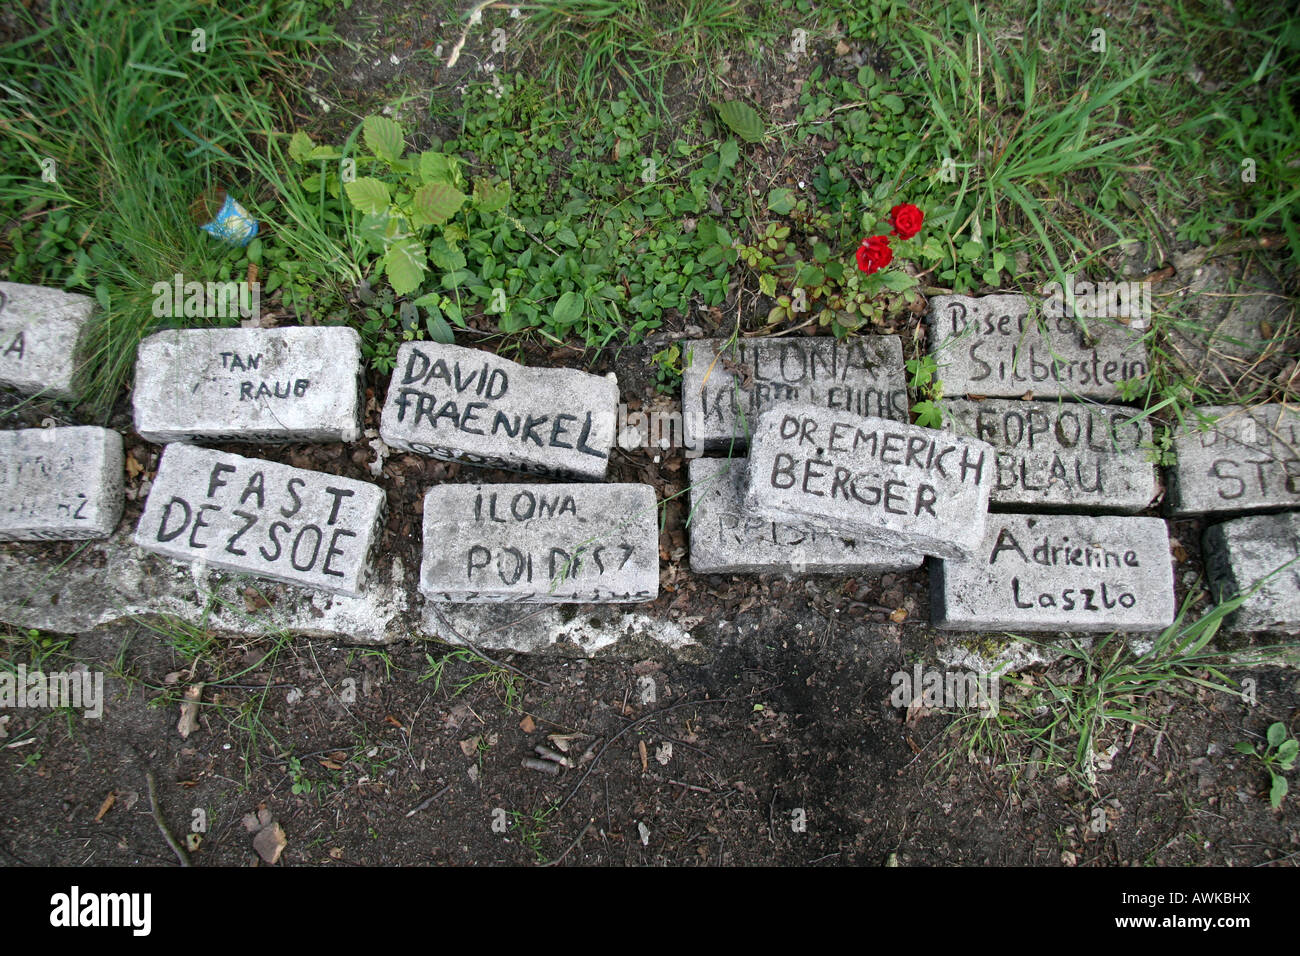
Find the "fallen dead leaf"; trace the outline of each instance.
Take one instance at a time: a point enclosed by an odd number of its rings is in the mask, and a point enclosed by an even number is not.
[[[891,621],[896,623],[900,623],[906,619],[908,615],[906,608],[900,607],[891,612],[889,616]]]
[[[481,736],[476,736],[460,741],[459,745],[463,753],[467,757],[473,757],[477,751],[479,744],[481,740]]]
[[[117,797],[116,791],[110,790],[100,807],[94,819],[96,823],[101,822],[103,818],[116,801]]]
[[[906,726],[915,727],[921,720],[932,712],[924,706],[922,696],[918,694],[909,704],[906,713],[905,722]]]
[[[177,725],[177,729],[182,737],[187,739],[190,734],[198,729],[198,717],[203,684],[199,683],[188,688],[184,692],[184,699],[181,704],[181,715]]]
[[[533,733],[536,728],[535,722],[531,716],[526,714],[519,724],[524,733],[529,734]]]
[[[648,755],[646,745],[643,739],[642,741],[638,741],[638,750],[643,772],[648,771]]]
[[[339,847],[330,848],[329,857],[335,860],[340,860],[343,858],[344,852],[343,848]]]

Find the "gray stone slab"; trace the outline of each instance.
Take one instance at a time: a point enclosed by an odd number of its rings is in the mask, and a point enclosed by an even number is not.
[[[1300,511],[1244,517],[1211,526],[1204,535],[1206,569],[1216,601],[1222,603],[1241,595],[1250,594],[1225,621],[1231,630],[1285,633],[1293,637],[1300,633]]]
[[[349,442],[360,438],[360,337],[354,329],[343,327],[288,327],[169,330],[146,337],[139,345],[133,399],[136,431],[145,439],[158,443],[178,441],[268,442],[304,441]]]
[[[372,548],[379,535],[385,498],[383,490],[372,484],[184,444],[169,444],[165,449],[134,539],[141,548],[184,561],[357,597],[365,584]]]
[[[682,352],[689,357],[683,373],[683,422],[687,447],[711,450],[745,450],[760,412],[783,403],[808,403],[859,415],[909,421],[909,409],[900,339],[896,336],[865,336],[842,340],[826,337],[741,340],[729,346],[721,339],[683,341]]]
[[[431,457],[536,474],[598,481],[604,478],[616,430],[618,387],[615,375],[599,376],[568,368],[529,368],[481,350],[429,342],[412,342],[400,346],[381,419],[380,434],[385,444]]]
[[[690,569],[697,573],[864,573],[915,569],[922,563],[922,556],[836,534],[757,517],[744,504],[749,472],[749,459],[698,458],[688,463],[691,486]]]
[[[824,528],[898,550],[961,559],[971,555],[982,542],[994,472],[994,449],[986,442],[881,418],[865,418],[809,405],[788,405],[760,414],[751,449],[747,506],[760,517]]]
[[[79,370],[85,337],[95,304],[93,299],[87,296],[39,286],[0,282],[0,384],[23,393],[69,401],[78,400],[81,389]]]
[[[1174,582],[1167,527],[1162,519],[1145,517],[991,514],[982,546],[972,560],[961,562],[940,560],[930,563],[932,622],[936,627],[953,630],[980,630],[1090,632],[1112,631],[1143,632],[1160,630],[1173,622],[1175,610]]]
[[[944,401],[944,429],[989,442],[996,450],[992,504],[1013,510],[1036,509],[1135,513],[1147,508],[1157,491],[1155,465],[1151,459],[1152,429],[1148,420],[1133,422],[1134,410],[1122,406],[1065,402],[1030,402],[1003,399],[973,400]]]
[[[657,506],[653,489],[647,484],[548,484],[440,485],[431,488],[424,498],[423,552],[419,589],[431,601],[465,603],[589,603],[653,601],[658,595],[659,565]]]
[[[101,538],[112,534],[123,511],[123,448],[121,434],[95,425],[0,432],[0,541],[22,541]]]
[[[1175,515],[1242,512],[1300,507],[1300,411],[1271,403],[1250,409],[1240,406],[1209,406],[1192,409],[1174,436],[1173,447],[1178,462],[1168,470],[1168,511]],[[1214,420],[1215,424],[1201,430],[1198,416]]]
[[[1100,318],[1089,319],[1086,327],[1094,342],[1085,345],[1078,320],[1070,317],[1044,318],[1044,329],[1030,316],[1030,301],[1023,295],[996,295],[977,297],[942,295],[929,298],[930,353],[939,365],[937,376],[949,398],[971,395],[1035,399],[1069,397],[1115,400],[1121,398],[1119,382],[1146,376],[1150,368],[1141,332]]]

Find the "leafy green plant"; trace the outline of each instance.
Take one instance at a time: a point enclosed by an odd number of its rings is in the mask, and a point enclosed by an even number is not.
[[[1236,743],[1233,748],[1239,753],[1255,757],[1269,773],[1271,781],[1270,792],[1270,805],[1277,810],[1288,792],[1288,780],[1281,774],[1294,768],[1300,749],[1300,742],[1294,737],[1288,737],[1286,725],[1281,722],[1275,722],[1268,727],[1266,733],[1266,745],[1264,751],[1259,751],[1254,743],[1243,741]]]
[[[440,689],[449,664],[455,663],[475,665],[477,668],[459,679],[451,696],[456,698],[480,683],[490,687],[501,696],[506,707],[510,709],[517,709],[522,690],[520,677],[497,664],[486,660],[469,648],[460,648],[436,658],[426,652],[427,669],[417,680],[417,684],[433,680],[435,694]]]
[[[916,416],[916,424],[925,427],[941,429],[943,421],[943,410],[940,404],[942,396],[942,382],[935,377],[938,370],[937,362],[932,355],[927,354],[914,359],[907,360],[905,366],[911,377],[909,385],[919,400],[912,406],[912,411]]]
[[[315,785],[303,769],[300,758],[291,755],[288,759],[288,768],[292,783],[291,791],[296,795],[310,795],[313,791]]]
[[[546,857],[542,849],[542,838],[548,826],[547,819],[558,809],[557,804],[544,809],[535,809],[528,813],[514,810],[508,811],[517,833],[520,844],[533,853],[538,863],[545,862]]]

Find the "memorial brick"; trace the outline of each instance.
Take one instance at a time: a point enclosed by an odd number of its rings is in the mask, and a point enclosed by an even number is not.
[[[698,458],[688,464],[691,485],[690,566],[695,573],[751,573],[774,572],[853,573],[916,569],[922,563],[922,556],[828,532],[757,517],[743,504],[750,469],[748,459]]]
[[[134,538],[138,547],[179,560],[352,596],[360,596],[366,578],[371,551],[380,534],[385,495],[381,488],[368,483],[185,444],[170,444],[165,448]]]
[[[1153,433],[1148,420],[1133,421],[1134,411],[1123,406],[993,399],[978,401],[958,400],[944,402],[944,429],[989,442],[996,451],[991,503],[1016,509],[1035,508],[1135,513],[1147,508],[1157,491],[1155,467],[1149,457]]]
[[[39,395],[66,401],[76,401],[80,395],[80,378],[78,371],[89,322],[95,307],[94,300],[87,296],[39,286],[0,282],[0,386],[7,386],[25,394]]]
[[[139,345],[133,399],[136,431],[147,440],[161,444],[176,441],[268,442],[306,441],[349,442],[360,438],[361,388],[360,337],[351,327],[307,327],[168,330],[149,336]]]
[[[1169,486],[1168,505],[1171,515],[1252,511],[1300,507],[1300,411],[1275,404],[1247,408],[1240,406],[1211,406],[1192,409],[1174,436],[1173,447],[1177,460],[1167,473]],[[1215,424],[1203,430],[1197,425],[1200,417],[1217,420]]]
[[[438,484],[424,498],[423,543],[420,589],[429,601],[457,603],[568,603],[649,602],[658,595],[659,561],[657,507],[653,488],[638,484]]]
[[[1204,535],[1206,570],[1216,601],[1222,603],[1251,591],[1257,585],[1261,585],[1225,620],[1228,628],[1245,631],[1280,632],[1293,637],[1300,632],[1300,512],[1285,512],[1277,514],[1242,517],[1211,526]]]
[[[938,364],[937,376],[947,397],[971,396],[1024,398],[1030,392],[1035,399],[1067,397],[1113,400],[1121,398],[1120,382],[1147,376],[1149,364],[1141,332],[1101,318],[1089,320],[1086,328],[1093,341],[1085,344],[1079,320],[1068,316],[1042,318],[1043,328],[1030,315],[1030,302],[1025,296],[1004,294],[979,297],[944,295],[929,298],[930,352]]]
[[[745,339],[728,346],[723,339],[683,341],[682,350],[689,358],[683,373],[683,423],[687,447],[719,451],[746,448],[760,412],[783,403],[808,403],[852,414],[908,421],[909,409],[900,339],[896,336],[870,335],[841,341],[831,337]]]
[[[972,554],[982,541],[994,471],[994,450],[986,442],[881,418],[864,418],[806,404],[774,408],[760,415],[750,453],[750,479],[745,503],[758,516],[832,531],[897,550],[962,559]]]
[[[123,443],[119,433],[93,425],[9,431],[0,431],[0,541],[22,541],[105,538],[112,533],[123,511]]]
[[[432,457],[543,475],[571,477],[596,481],[604,478],[615,436],[619,386],[613,374],[600,376],[569,368],[530,368],[481,350],[429,342],[412,342],[399,349],[381,419],[380,434],[385,444]]]
[[[968,562],[933,561],[930,576],[933,625],[950,630],[1101,632],[1114,630],[1136,632],[1160,630],[1173,622],[1175,598],[1168,532],[1163,519],[1146,517],[992,514],[979,552]]]

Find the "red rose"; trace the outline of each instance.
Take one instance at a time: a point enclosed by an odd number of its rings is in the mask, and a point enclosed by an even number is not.
[[[888,265],[892,260],[893,255],[887,236],[873,236],[863,240],[856,254],[859,269],[866,273],[871,274]]]
[[[892,208],[890,212],[890,219],[892,227],[891,234],[897,236],[903,240],[909,239],[919,232],[925,217],[919,208],[911,204],[902,204]]]

